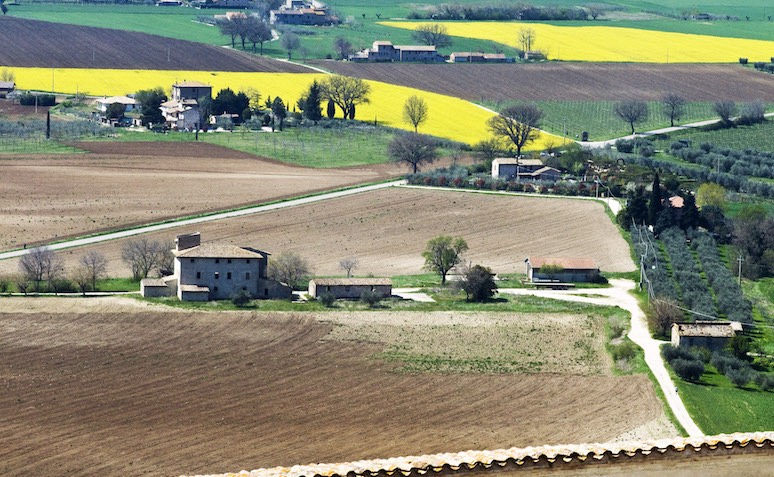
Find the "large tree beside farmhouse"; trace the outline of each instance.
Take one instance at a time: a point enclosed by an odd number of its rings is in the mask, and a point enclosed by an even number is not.
[[[388,155],[394,162],[401,163],[405,163],[412,167],[414,175],[416,174],[420,166],[434,162],[437,157],[436,146],[436,141],[428,136],[410,132],[396,134],[388,145]]]
[[[465,240],[461,238],[454,238],[450,236],[439,236],[428,241],[426,248],[422,255],[425,260],[424,268],[428,271],[439,274],[443,286],[446,282],[446,277],[449,271],[462,262],[462,254],[469,249]]]
[[[151,124],[157,125],[165,122],[164,118],[161,112],[160,105],[168,99],[164,91],[161,87],[151,89],[138,91],[135,96],[136,101],[140,104],[141,120],[144,126]]]
[[[321,83],[323,94],[323,98],[333,101],[341,110],[344,118],[347,118],[352,110],[352,106],[363,103],[369,103],[370,85],[363,80],[358,78],[353,78],[340,75],[329,75]]]
[[[543,114],[542,110],[534,104],[516,104],[502,110],[498,115],[491,118],[488,122],[489,129],[495,136],[510,142],[516,147],[516,152],[517,156],[521,155],[521,151],[524,146],[538,138],[540,124]]]
[[[412,38],[419,42],[429,46],[434,46],[438,49],[450,46],[452,44],[451,37],[449,36],[447,27],[444,25],[436,23],[429,23],[418,26],[412,34]]]

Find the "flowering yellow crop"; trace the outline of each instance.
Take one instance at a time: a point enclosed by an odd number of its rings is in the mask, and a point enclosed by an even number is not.
[[[542,51],[550,59],[577,61],[610,62],[680,63],[714,63],[737,62],[740,57],[749,58],[749,62],[768,61],[774,52],[774,41],[743,39],[604,26],[560,26],[538,23],[516,22],[440,22],[447,27],[450,35],[454,36],[490,40],[518,48],[518,34],[521,29],[527,27],[534,30],[536,39],[532,49]],[[422,22],[383,22],[380,24],[403,29],[415,29]]]
[[[139,90],[160,87],[169,92],[173,83],[186,80],[203,82],[212,85],[214,93],[227,86],[236,92],[252,88],[261,92],[263,96],[280,97],[291,110],[301,96],[315,79],[322,80],[326,75],[319,74],[224,72],[146,70],[60,69],[10,67],[16,76],[17,88],[25,90],[52,91],[69,94],[80,93],[95,96],[125,95]],[[356,119],[409,130],[414,129],[403,122],[402,113],[403,105],[408,97],[415,95],[425,99],[428,105],[429,114],[427,122],[419,127],[419,132],[472,144],[491,137],[485,123],[494,113],[462,99],[376,81],[367,81],[371,86],[370,103],[357,106]],[[531,145],[529,149],[542,149],[546,140],[551,135],[545,134],[537,141]],[[337,117],[342,113],[337,109]]]

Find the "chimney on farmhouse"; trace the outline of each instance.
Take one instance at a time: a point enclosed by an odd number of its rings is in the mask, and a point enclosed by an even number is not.
[[[198,246],[199,246],[201,242],[200,233],[196,232],[197,233],[178,235],[175,240],[176,246],[176,251],[180,252],[181,251]]]

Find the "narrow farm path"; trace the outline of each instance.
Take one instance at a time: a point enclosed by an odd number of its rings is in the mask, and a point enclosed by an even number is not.
[[[640,133],[602,141],[584,142],[577,142],[580,146],[587,148],[601,148],[610,145],[614,145],[615,142],[620,139],[633,139],[636,137],[646,137],[661,134],[665,134],[677,131],[700,127],[715,124],[720,122],[720,119],[711,119],[677,126],[658,129]],[[774,112],[763,115],[768,118],[774,116]]]
[[[405,184],[404,180],[383,183],[357,187],[289,200],[271,204],[254,206],[242,209],[162,223],[149,225],[93,236],[53,243],[46,245],[52,250],[60,250],[104,242],[151,232],[224,219],[244,216],[258,213],[298,206],[360,193],[392,187]],[[30,249],[23,249],[0,253],[0,260],[18,257],[29,253]]]
[[[635,287],[634,281],[623,279],[610,279],[611,288],[576,289],[563,291],[551,290],[520,289],[500,289],[499,292],[516,295],[532,295],[561,300],[587,303],[605,306],[617,306],[631,313],[631,328],[628,334],[630,339],[644,350],[646,363],[655,377],[665,396],[668,404],[680,424],[692,438],[705,436],[690,416],[678,394],[676,387],[669,374],[660,353],[660,346],[667,342],[654,339],[649,333],[645,316],[636,299],[629,291]]]

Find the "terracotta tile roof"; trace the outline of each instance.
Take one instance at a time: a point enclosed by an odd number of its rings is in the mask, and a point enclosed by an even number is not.
[[[227,244],[208,243],[185,249],[181,251],[173,251],[176,257],[187,258],[220,258],[227,259],[231,258],[260,259],[264,256],[257,251],[248,248]]]
[[[578,471],[590,465],[602,465],[608,468],[617,464],[629,464],[633,461],[642,462],[667,459],[689,459],[696,461],[697,471],[712,462],[700,462],[705,457],[722,457],[733,458],[732,454],[746,454],[771,455],[774,451],[774,432],[764,432],[728,434],[695,438],[679,438],[634,442],[549,446],[473,451],[367,460],[329,464],[320,463],[316,464],[269,468],[218,475],[217,477],[275,477],[392,476],[396,477],[413,476],[428,476],[458,474],[468,476],[489,471],[526,471],[538,469],[554,468],[562,476],[561,469],[574,469]],[[626,467],[617,467],[616,470],[625,471]],[[586,468],[592,476],[593,468]]]
[[[387,285],[391,286],[392,282],[390,278],[318,278],[311,280],[318,286],[335,286],[339,285],[348,286],[380,286]]]
[[[555,265],[559,265],[567,270],[597,270],[598,267],[593,259],[589,258],[572,258],[550,257],[533,257],[528,259],[532,269],[538,269],[547,264]]]
[[[670,203],[671,206],[675,208],[682,208],[684,205],[684,198],[679,196],[673,196],[668,199]]]
[[[678,336],[689,337],[705,337],[728,338],[732,337],[736,334],[734,322],[699,321],[691,323],[674,323],[672,327],[677,327]]]

